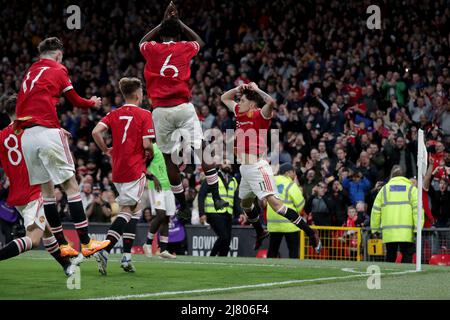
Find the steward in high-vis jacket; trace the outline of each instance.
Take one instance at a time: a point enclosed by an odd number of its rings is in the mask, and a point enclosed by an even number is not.
[[[381,188],[374,202],[371,214],[371,223],[372,233],[382,232],[382,240],[386,247],[387,254],[386,259],[387,262],[395,262],[397,254],[398,248],[402,254],[402,263],[412,263],[415,250],[414,243],[414,234],[417,230],[418,212],[417,203],[418,205],[418,190],[409,179],[405,178],[403,170],[398,164],[392,168],[389,182]]]
[[[299,258],[299,249],[300,239],[299,228],[286,218],[277,213],[269,206],[267,206],[267,227],[270,234],[270,240],[267,258],[274,258],[278,257],[279,249],[284,236],[286,240],[290,258]],[[275,176],[275,181],[278,193],[280,198],[287,207],[294,210],[300,214],[303,209],[305,202],[301,189],[295,182],[295,170],[291,164],[284,164],[280,166],[279,175]]]
[[[217,210],[215,209],[212,194],[208,193],[206,180],[203,182],[199,192],[198,198],[199,214],[202,221],[207,220],[211,227],[218,237],[211,251],[210,256],[227,256],[229,252],[231,242],[233,217],[239,215],[240,211],[238,196],[238,181],[232,174],[231,165],[228,163],[224,163],[218,172],[219,182],[219,193],[222,199],[228,202],[228,206],[222,209]]]

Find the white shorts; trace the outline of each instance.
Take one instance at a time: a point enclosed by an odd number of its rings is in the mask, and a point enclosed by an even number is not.
[[[149,198],[151,207],[152,215],[156,215],[156,209],[160,210],[164,210],[166,212],[166,216],[172,216],[175,214],[176,210],[175,196],[171,190],[167,190],[159,192],[153,189],[149,189]]]
[[[32,185],[38,185],[52,181],[55,185],[63,183],[72,177],[75,173],[75,169],[67,138],[61,129],[53,128],[48,128],[40,126],[37,126],[25,129],[22,138],[22,148],[26,165],[28,170],[30,183]]]
[[[141,200],[143,194],[146,181],[146,177],[143,173],[140,179],[127,183],[114,183],[119,195],[116,199],[117,203],[121,206],[134,206],[138,204]]]
[[[257,197],[261,200],[270,195],[277,195],[275,184],[273,171],[269,163],[265,160],[259,160],[256,164],[240,165],[241,181],[239,187],[239,199],[247,199]]]
[[[180,105],[172,107],[157,107],[152,113],[156,136],[156,142],[163,154],[170,154],[181,149],[181,137],[183,137],[183,141],[196,149],[200,149],[202,145],[203,135],[202,128],[195,109],[192,103],[184,103]]]
[[[34,224],[36,224],[41,230],[45,231],[46,220],[44,210],[43,201],[42,197],[38,199],[33,201],[23,206],[16,206],[16,208],[24,219],[24,225],[26,229]]]

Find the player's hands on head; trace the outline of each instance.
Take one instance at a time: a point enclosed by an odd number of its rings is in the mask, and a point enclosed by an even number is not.
[[[254,82],[250,82],[248,85],[250,90],[256,90],[258,89],[258,85]]]
[[[176,7],[172,0],[166,9],[164,16],[164,20],[167,20],[173,18],[178,19],[178,12]]]
[[[90,99],[90,100],[95,102],[95,103],[94,107],[97,108],[99,108],[101,106],[102,102],[101,98],[96,96],[92,96]]]

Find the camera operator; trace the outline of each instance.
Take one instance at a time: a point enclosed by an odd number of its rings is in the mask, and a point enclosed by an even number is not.
[[[111,214],[112,212],[110,204],[106,201],[108,200],[101,197],[101,191],[98,186],[94,186],[92,196],[93,194],[93,201],[88,206],[86,210],[86,215],[90,222],[111,222]]]

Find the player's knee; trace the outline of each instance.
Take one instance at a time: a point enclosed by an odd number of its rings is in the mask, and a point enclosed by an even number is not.
[[[253,202],[253,199],[242,199],[241,202],[241,208],[242,208],[244,212],[251,210]]]
[[[41,190],[43,198],[54,198],[54,186],[51,180],[48,182],[41,185]]]
[[[62,186],[68,196],[73,195],[79,192],[79,187],[77,182],[75,176],[73,176],[61,184],[63,185]]]
[[[32,244],[32,248],[36,248],[39,247],[43,235],[43,231],[39,229],[36,227],[37,228],[33,228],[31,232],[28,232],[28,236],[31,240]]]

